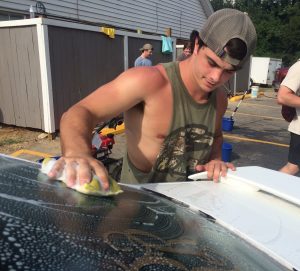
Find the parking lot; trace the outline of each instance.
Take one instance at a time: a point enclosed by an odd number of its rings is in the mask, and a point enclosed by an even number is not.
[[[260,166],[276,170],[283,166],[287,160],[289,141],[289,132],[287,131],[288,123],[281,117],[281,106],[277,104],[276,97],[276,93],[269,88],[264,94],[255,99],[249,98],[242,101],[237,110],[233,118],[234,120],[233,130],[230,132],[224,132],[224,141],[232,144],[232,162],[237,166]],[[228,108],[226,112],[226,117],[230,117],[237,105],[238,101],[234,102],[229,102]]]

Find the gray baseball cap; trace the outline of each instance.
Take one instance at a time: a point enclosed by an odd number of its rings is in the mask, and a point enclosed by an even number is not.
[[[153,46],[150,44],[144,44],[142,48],[140,48],[140,51],[149,50],[153,50]]]
[[[250,56],[253,52],[256,46],[257,37],[255,28],[252,22],[247,13],[242,12],[234,9],[222,9],[217,11],[210,16],[201,30],[199,34],[201,39],[207,47],[214,51],[217,55],[230,64],[235,65],[233,66],[241,67],[244,63]],[[245,56],[242,60],[235,59],[228,55],[224,49],[227,43],[233,38],[237,38],[241,40],[245,43],[247,48],[247,52]]]

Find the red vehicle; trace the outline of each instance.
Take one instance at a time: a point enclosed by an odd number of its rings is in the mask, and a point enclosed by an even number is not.
[[[117,158],[111,158],[110,155],[112,152],[113,145],[115,145],[114,134],[110,133],[105,135],[101,134],[102,129],[106,127],[110,128],[117,129],[117,126],[123,124],[123,116],[119,116],[112,119],[107,122],[102,123],[95,127],[93,134],[92,147],[92,155],[97,159],[103,163],[109,173],[109,175],[115,179],[115,180],[119,180],[120,178],[123,160],[123,158],[115,159]],[[37,160],[38,163],[43,163],[44,158]],[[61,156],[56,156],[51,158],[59,159]],[[0,268],[2,271],[1,267]]]
[[[121,172],[122,166],[123,158],[117,159],[109,157],[112,152],[113,145],[115,145],[114,134],[110,133],[106,135],[101,134],[102,129],[106,127],[116,129],[119,124],[120,126],[123,122],[123,116],[118,116],[108,121],[98,125],[94,130],[93,138],[92,143],[92,153],[95,158],[102,162],[107,169],[109,173],[114,179],[119,180]]]
[[[275,92],[278,92],[280,85],[283,80],[286,76],[289,69],[289,67],[283,67],[285,68],[280,68],[276,70],[275,75],[275,77],[272,83],[272,84],[274,88]]]

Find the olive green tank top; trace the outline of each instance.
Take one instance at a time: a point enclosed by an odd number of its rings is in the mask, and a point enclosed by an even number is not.
[[[134,184],[138,183],[157,182],[163,182],[186,181],[188,175],[194,172],[196,164],[203,164],[207,163],[209,159],[214,138],[216,117],[216,91],[212,92],[206,104],[197,104],[188,92],[182,80],[179,69],[179,61],[163,64],[172,87],[173,99],[173,114],[172,121],[169,132],[161,146],[161,150],[153,167],[149,173],[140,172],[129,160],[127,154],[123,160],[123,165],[121,177],[121,182]]]

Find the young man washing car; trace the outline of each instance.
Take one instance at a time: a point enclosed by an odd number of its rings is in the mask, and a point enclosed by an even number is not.
[[[256,31],[248,15],[242,12],[232,9],[224,9],[216,12],[210,16],[196,39],[194,49],[191,56],[185,61],[162,64],[151,67],[139,67],[127,70],[114,80],[100,87],[88,96],[69,109],[62,117],[60,130],[63,155],[49,173],[49,177],[55,178],[57,172],[66,167],[68,183],[71,187],[78,176],[81,183],[89,182],[93,171],[102,180],[104,188],[108,188],[107,173],[102,163],[91,156],[91,133],[96,124],[124,112],[127,144],[127,154],[124,158],[121,181],[125,183],[165,182],[186,180],[189,174],[204,170],[208,171],[208,177],[217,181],[220,175],[225,176],[228,168],[234,169],[234,165],[221,161],[221,148],[223,139],[221,125],[221,121],[227,106],[227,96],[219,87],[229,80],[236,70],[240,68],[250,56],[256,46]]]

